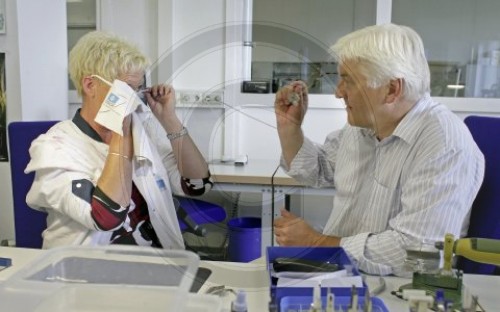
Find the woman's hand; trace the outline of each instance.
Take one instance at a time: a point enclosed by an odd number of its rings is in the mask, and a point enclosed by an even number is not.
[[[173,129],[167,129],[167,125],[176,125],[179,121],[175,113],[175,100],[176,100],[174,88],[170,85],[163,84],[159,84],[152,87],[147,91],[145,93],[146,98],[149,105],[153,113],[167,131],[167,132],[178,131],[178,126]]]

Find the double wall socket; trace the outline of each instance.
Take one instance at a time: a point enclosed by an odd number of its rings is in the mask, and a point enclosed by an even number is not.
[[[187,90],[178,90],[177,93],[177,103],[181,105],[185,105],[208,106],[223,106],[224,100],[224,95],[223,91],[209,91],[203,92],[205,91]]]

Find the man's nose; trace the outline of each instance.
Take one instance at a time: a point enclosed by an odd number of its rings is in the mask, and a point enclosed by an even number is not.
[[[343,92],[339,86],[337,86],[334,93],[335,97],[339,99],[343,98],[344,96]]]

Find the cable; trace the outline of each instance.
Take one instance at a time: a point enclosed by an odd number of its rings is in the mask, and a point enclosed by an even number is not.
[[[275,212],[274,214],[275,208],[275,193],[274,178],[276,174],[280,167],[280,165],[278,165],[273,173],[271,177],[271,239],[271,246],[274,246],[274,226]]]
[[[379,276],[378,280],[379,284],[371,290],[369,292],[370,296],[373,297],[374,297],[382,293],[386,288],[386,282],[384,277],[380,276]]]
[[[231,219],[235,218],[239,210],[239,204],[240,200],[241,192],[237,192],[228,218],[227,221],[231,220]],[[223,255],[223,259],[227,259],[228,248],[229,242],[229,229],[227,226],[226,231],[226,233],[223,245],[222,244],[224,252]]]

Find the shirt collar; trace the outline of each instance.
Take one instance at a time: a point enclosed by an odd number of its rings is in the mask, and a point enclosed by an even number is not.
[[[78,109],[74,116],[72,120],[75,125],[84,133],[93,139],[99,142],[103,142],[102,138],[100,136],[83,118],[80,113],[80,109]]]
[[[392,135],[400,138],[409,144],[412,144],[418,135],[419,131],[418,130],[421,123],[421,119],[431,106],[432,102],[430,95],[427,92],[412,108],[404,117],[400,122],[394,131]]]

